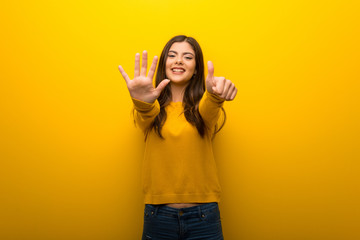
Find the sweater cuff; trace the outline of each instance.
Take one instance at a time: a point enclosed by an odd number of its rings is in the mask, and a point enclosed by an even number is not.
[[[208,93],[207,89],[205,93],[208,98],[215,103],[223,105],[222,104],[224,103],[225,99],[224,99],[219,96],[215,94],[213,94],[209,92]]]
[[[156,108],[160,109],[160,106],[158,100],[154,100],[156,101],[152,103],[148,103],[134,98],[132,98],[133,104],[134,102],[134,107],[137,111],[145,113],[148,112],[152,111],[155,107]]]

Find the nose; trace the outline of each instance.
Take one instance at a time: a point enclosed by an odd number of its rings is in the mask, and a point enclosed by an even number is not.
[[[183,64],[181,56],[178,56],[176,60],[176,64]]]

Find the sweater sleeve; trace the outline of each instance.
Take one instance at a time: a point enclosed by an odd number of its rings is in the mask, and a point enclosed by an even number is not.
[[[199,110],[200,114],[204,121],[206,125],[209,129],[213,129],[218,121],[220,119],[224,117],[222,116],[223,112],[221,109],[225,100],[214,94],[212,94],[207,91],[203,94],[201,101],[200,99],[199,108]]]
[[[160,110],[160,106],[158,100],[157,101],[156,99],[154,103],[149,103],[138,100],[134,98],[132,98],[132,100],[134,104],[134,119],[136,123],[140,128],[141,130],[145,131],[150,125],[157,115],[159,114]]]

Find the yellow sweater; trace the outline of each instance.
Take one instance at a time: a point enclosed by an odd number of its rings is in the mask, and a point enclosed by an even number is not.
[[[145,151],[143,163],[142,176],[143,189],[145,196],[144,200],[145,204],[186,203],[191,203],[220,202],[220,197],[221,189],[218,178],[216,165],[213,154],[211,137],[208,133],[202,139],[195,126],[191,125],[184,116],[182,102],[171,102],[165,109],[167,113],[167,119],[163,126],[161,133],[165,139],[161,139],[153,130],[148,134],[145,146]],[[224,100],[206,91],[203,96],[199,104],[199,111],[206,125],[210,128],[212,133],[218,120],[223,118],[221,109]],[[160,111],[160,107],[157,100],[152,104],[140,101],[133,98],[135,123],[144,131],[149,126]]]

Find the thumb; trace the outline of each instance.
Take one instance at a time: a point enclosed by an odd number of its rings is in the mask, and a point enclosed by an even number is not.
[[[207,78],[213,78],[214,72],[214,67],[212,62],[210,61],[209,60],[207,64],[208,68],[208,74]]]
[[[159,84],[155,89],[155,90],[157,94],[157,95],[161,95],[160,94],[164,89],[170,81],[169,79],[164,79],[164,80],[159,83]]]

